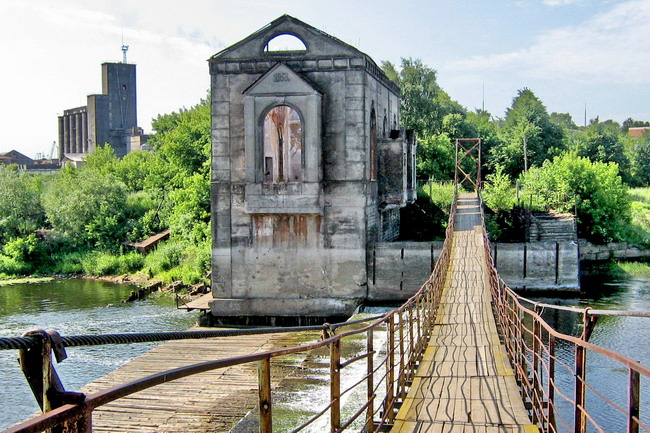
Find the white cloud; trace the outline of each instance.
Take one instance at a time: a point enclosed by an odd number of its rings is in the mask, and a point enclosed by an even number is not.
[[[553,7],[559,6],[563,6],[575,3],[581,2],[583,0],[543,0],[543,4]]]
[[[597,15],[578,25],[564,27],[551,30],[539,36],[533,45],[525,49],[489,56],[477,56],[469,59],[450,62],[445,66],[451,70],[462,71],[499,71],[539,78],[570,79],[585,83],[614,82],[634,84],[650,83],[650,34],[650,0],[628,0],[612,7],[608,12]],[[547,2],[566,3],[572,0],[547,0]]]

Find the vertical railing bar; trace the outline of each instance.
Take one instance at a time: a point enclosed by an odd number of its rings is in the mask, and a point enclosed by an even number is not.
[[[404,399],[406,395],[405,359],[404,352],[404,330],[403,313],[400,309],[398,313],[399,327],[399,348],[400,356],[399,361],[400,365],[399,386],[398,394],[400,399]]]
[[[373,343],[374,333],[373,328],[370,328],[367,333],[367,353],[371,354],[367,358],[367,398],[369,403],[366,414],[366,419],[365,432],[372,432],[374,428],[373,417],[374,419],[374,354],[373,356],[374,348],[374,341]]]
[[[554,432],[556,429],[556,425],[554,409],[555,399],[554,394],[555,396],[555,337],[549,333],[549,367],[548,390],[548,409],[547,413],[548,419],[548,426],[549,432],[552,426]]]
[[[585,393],[586,389],[585,385],[586,373],[585,369],[586,365],[586,349],[580,345],[576,345],[575,364],[575,373],[576,377],[575,386],[575,391],[574,426],[574,433],[584,433],[586,430],[586,419],[584,411],[585,405]]]
[[[330,401],[332,405],[330,411],[330,429],[331,433],[335,433],[340,426],[340,339],[337,339],[331,343],[330,348]]]
[[[394,355],[395,349],[395,316],[391,314],[388,321],[388,362],[386,366],[387,367],[386,390],[386,396],[384,409],[385,417],[389,423],[392,423],[394,416],[394,375],[395,359]]]
[[[272,422],[271,390],[271,359],[269,357],[258,361],[258,376],[259,398],[260,426],[260,433],[270,433],[273,431]]]
[[[640,408],[640,376],[639,372],[631,368],[629,369],[629,385],[628,408],[628,414],[627,433],[638,433],[639,429],[639,425],[635,418],[639,420]]]

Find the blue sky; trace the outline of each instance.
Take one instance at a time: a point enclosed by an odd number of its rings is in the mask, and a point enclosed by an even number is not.
[[[435,1],[333,0],[258,0],[208,0],[180,2],[175,0],[104,1],[96,0],[0,0],[0,97],[0,151],[16,149],[33,158],[38,152],[48,153],[57,136],[57,117],[64,109],[85,105],[87,95],[101,91],[100,63],[121,60],[122,35],[129,47],[128,60],[138,65],[138,115],[140,125],[150,132],[150,120],[157,115],[193,105],[207,94],[209,83],[207,57],[238,41],[286,12],[361,49],[378,62],[386,59],[398,64],[401,57],[415,57],[438,71],[438,82],[452,97],[470,110],[481,107],[484,85],[486,109],[496,116],[502,116],[519,89],[526,87],[534,91],[550,111],[569,112],[578,124],[583,124],[585,104],[588,118],[650,120],[650,0],[439,0]]]

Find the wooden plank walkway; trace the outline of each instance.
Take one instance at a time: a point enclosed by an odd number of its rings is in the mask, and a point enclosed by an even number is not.
[[[458,201],[451,261],[433,334],[410,390],[396,417],[396,421],[391,432],[490,433],[538,432],[538,428],[531,423],[523,404],[504,346],[500,343],[490,302],[490,292],[485,262],[479,204],[475,194],[461,194]]]
[[[257,405],[258,386],[257,381],[257,363],[252,363],[220,369],[194,375],[141,391],[98,408],[93,412],[93,431],[100,432],[226,432]],[[87,394],[142,378],[162,371],[206,361],[244,355],[294,346],[305,340],[317,340],[320,335],[317,331],[310,333],[273,334],[172,341],[160,345],[104,377],[84,387],[81,391]],[[283,361],[275,359],[272,365],[272,381],[274,386],[291,371],[295,365],[302,361],[293,357]]]

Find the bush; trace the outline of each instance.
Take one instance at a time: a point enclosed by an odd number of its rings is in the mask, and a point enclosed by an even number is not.
[[[113,275],[119,275],[132,273],[141,269],[144,264],[144,259],[142,255],[136,252],[131,252],[124,255],[116,255],[109,253],[94,253],[87,256],[80,261],[85,274],[96,276]]]
[[[418,187],[418,198],[422,195],[430,200],[433,205],[442,210],[447,214],[449,214],[454,195],[455,188],[453,182],[441,182],[429,181]]]
[[[513,186],[512,186],[510,177],[504,173],[504,168],[499,165],[496,169],[495,173],[487,175],[486,180],[487,180],[482,195],[486,205],[495,212],[504,212],[509,211],[515,206],[515,191]]]
[[[630,220],[630,201],[627,190],[618,173],[618,165],[611,163],[593,162],[586,158],[580,157],[573,153],[567,153],[544,163],[542,167],[534,167],[520,177],[524,192],[542,198],[547,206],[559,211],[570,212],[576,207],[577,211],[579,235],[595,242],[606,242],[624,239]],[[566,202],[566,197],[572,197],[573,201]]]
[[[27,264],[10,256],[0,255],[0,276],[5,278],[10,277],[29,274],[32,268]]]
[[[144,262],[144,270],[150,274],[151,276],[161,274],[180,264],[183,253],[186,246],[184,242],[173,239],[166,242],[158,244],[157,248],[146,256]]]

